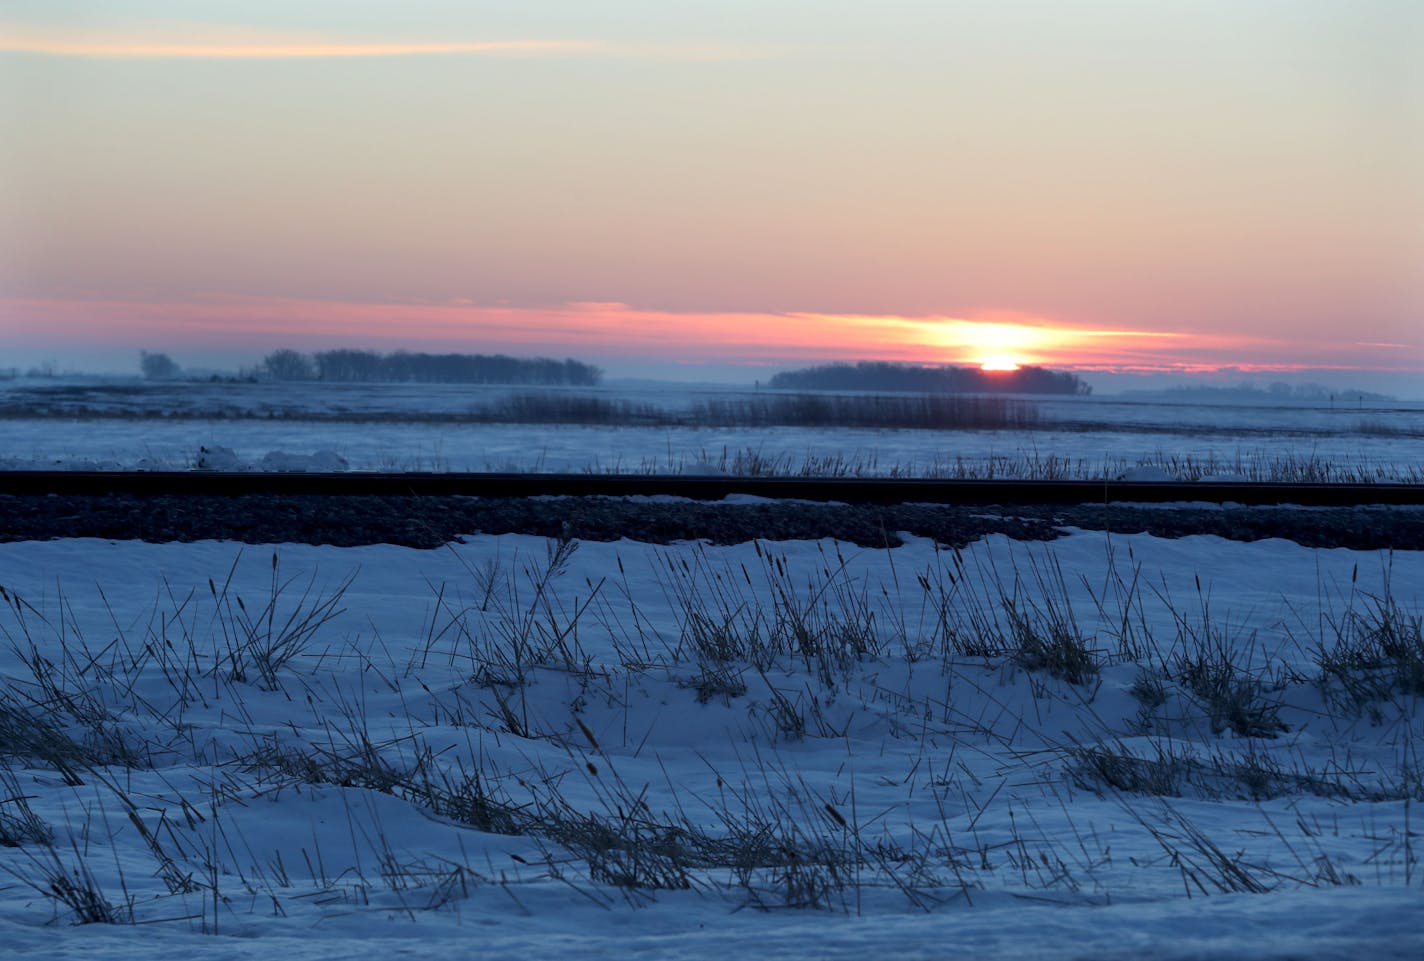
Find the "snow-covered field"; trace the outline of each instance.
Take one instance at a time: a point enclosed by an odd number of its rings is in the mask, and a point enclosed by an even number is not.
[[[1133,432],[888,431],[781,427],[746,429],[613,427],[552,425],[309,424],[280,422],[0,421],[4,444],[0,469],[187,469],[200,463],[202,448],[231,450],[235,467],[259,468],[265,458],[330,451],[354,470],[599,472],[626,473],[760,473],[874,476],[952,476],[1109,477],[1139,465],[1159,466],[1174,476],[1239,474],[1267,479],[1315,479],[1312,475],[1391,480],[1424,478],[1424,438],[1330,437],[1304,443],[1293,437],[1220,438],[1198,434],[1148,434]]]
[[[828,542],[653,546],[478,536],[444,550],[62,541],[0,544],[1,617],[0,942],[17,957],[590,957],[1417,958],[1424,950],[1421,844],[1424,554],[1305,549],[1292,543],[1074,533],[1047,546],[991,538],[955,552],[915,538],[895,550],[864,550]]]
[[[0,408],[13,411],[0,422],[0,468],[181,469],[197,465],[200,448],[227,448],[239,464],[257,467],[268,454],[306,455],[328,449],[356,470],[783,473],[937,476],[1110,476],[1146,463],[1184,479],[1225,473],[1272,479],[1418,480],[1424,476],[1424,403],[1293,402],[1240,404],[1135,401],[1110,398],[1035,398],[1040,423],[1032,430],[885,430],[809,428],[646,427],[455,423],[447,420],[510,394],[510,389],[447,385],[225,384],[87,380],[43,382],[20,380],[0,383]],[[627,387],[591,392],[613,402],[684,411],[697,403],[755,396],[744,388]],[[48,417],[14,414],[27,409],[47,409]]]
[[[914,537],[893,550],[867,550],[827,541],[735,545],[547,542],[525,536],[473,536],[444,550],[68,540],[0,545],[0,944],[21,957],[596,957],[1413,958],[1424,954],[1421,842],[1424,555],[1079,531],[1047,545],[990,538],[956,551]],[[1095,398],[1042,401],[1038,428],[1024,432],[592,427],[435,423],[422,415],[468,409],[470,389],[107,384],[61,386],[89,412],[0,419],[0,467],[194,468],[204,447],[252,469],[581,470],[1073,476],[1154,464],[1180,476],[1236,472],[1269,479],[1415,479],[1424,474],[1424,405],[1359,408],[1146,404]],[[626,388],[609,395],[636,402],[691,405],[699,395]]]

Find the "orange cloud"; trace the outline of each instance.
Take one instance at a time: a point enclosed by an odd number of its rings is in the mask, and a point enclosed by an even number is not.
[[[688,61],[732,61],[761,60],[783,54],[785,49],[765,44],[727,44],[712,42],[609,42],[587,39],[393,40],[268,31],[228,25],[169,23],[110,31],[56,27],[38,28],[28,25],[0,22],[0,52],[59,57],[107,59],[218,59],[241,60],[397,57],[456,55],[511,56],[587,56]]]

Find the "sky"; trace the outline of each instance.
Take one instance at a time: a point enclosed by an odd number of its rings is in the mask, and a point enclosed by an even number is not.
[[[392,2],[228,0],[111,3],[9,0],[0,5],[0,369],[37,364],[136,371],[139,349],[166,351],[184,365],[238,366],[279,347],[461,350],[579,357],[619,374],[705,380],[841,359],[1004,365],[1033,362],[1087,373],[1313,379],[1404,390],[1424,383],[1424,37],[1424,6],[1409,0],[1272,0],[823,2]]]

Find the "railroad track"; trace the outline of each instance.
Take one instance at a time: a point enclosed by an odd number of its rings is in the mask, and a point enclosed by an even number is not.
[[[662,475],[475,473],[311,473],[187,471],[165,472],[0,471],[0,495],[132,496],[189,495],[209,497],[271,496],[525,498],[539,496],[671,496],[703,501],[721,500],[731,495],[748,495],[772,499],[874,505],[925,503],[951,505],[1157,504],[1183,502],[1260,506],[1288,504],[1313,507],[1392,506],[1424,505],[1424,485],[1200,482],[873,479],[859,478],[765,478]]]

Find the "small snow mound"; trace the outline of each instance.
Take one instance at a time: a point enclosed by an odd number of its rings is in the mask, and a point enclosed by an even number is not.
[[[239,459],[233,449],[221,446],[200,446],[195,466],[200,470],[227,471],[239,471],[247,469],[247,465]]]
[[[323,449],[311,454],[295,454],[282,451],[272,451],[263,456],[257,467],[263,471],[290,472],[342,472],[349,469],[348,462],[332,450]]]
[[[1119,473],[1115,479],[1121,481],[1160,482],[1170,482],[1176,479],[1164,470],[1158,467],[1144,465],[1131,468]]]
[[[731,505],[754,505],[775,503],[779,502],[770,498],[754,495],[738,493],[732,493],[725,496],[720,503]]]
[[[311,455],[311,470],[327,472],[340,472],[349,470],[349,463],[346,459],[330,449],[319,449]]]
[[[1201,476],[1200,480],[1204,482],[1223,483],[1249,483],[1250,479],[1246,475],[1238,473],[1221,473]]]

